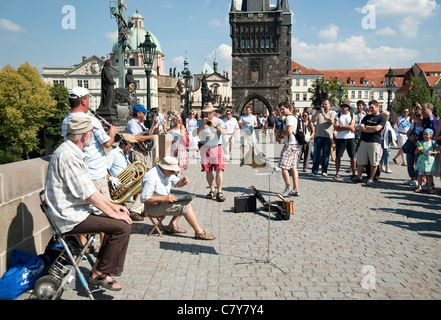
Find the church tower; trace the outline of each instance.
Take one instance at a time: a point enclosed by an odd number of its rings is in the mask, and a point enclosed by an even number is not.
[[[292,14],[290,10],[288,0],[277,0],[276,6],[270,6],[269,0],[243,0],[240,9],[236,7],[235,0],[232,0],[229,19],[230,23],[232,43],[232,96],[235,112],[241,114],[246,105],[256,106],[260,104],[267,108],[269,112],[275,109],[280,102],[291,101],[291,29],[292,25],[291,18]]]

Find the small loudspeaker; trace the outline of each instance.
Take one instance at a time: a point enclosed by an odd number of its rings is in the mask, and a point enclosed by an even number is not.
[[[234,211],[235,213],[246,212],[255,212],[256,210],[256,198],[253,194],[253,196],[249,195],[240,195],[242,196],[235,197],[234,200]]]

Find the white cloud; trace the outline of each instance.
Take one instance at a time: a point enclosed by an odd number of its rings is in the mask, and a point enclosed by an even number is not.
[[[118,31],[111,31],[113,32],[108,32],[104,34],[104,37],[108,39],[111,43],[113,43],[117,40],[118,36]]]
[[[400,25],[399,28],[402,33],[405,37],[412,38],[414,38],[418,36],[419,24],[420,26],[421,21],[417,20],[412,17],[406,17],[400,21]]]
[[[438,7],[438,5],[435,0],[396,0],[392,1],[388,0],[369,0],[367,5],[374,6],[376,10],[376,15],[389,16],[412,16],[415,18],[424,18],[429,16],[433,14]]]
[[[182,56],[177,56],[179,57],[175,57],[171,59],[171,65],[176,65],[183,66],[184,62],[184,59],[186,59]]]
[[[230,75],[231,74],[232,66],[232,47],[229,45],[225,44],[221,44],[221,45],[207,57],[210,59],[214,59],[215,54],[219,65],[219,72],[222,70],[228,70]]]
[[[375,9],[375,17],[379,20],[381,20],[385,23],[395,25],[404,36],[410,38],[414,38],[418,36],[419,26],[425,19],[435,14],[440,7],[435,0],[396,0],[392,1],[388,0],[369,0],[366,5]],[[377,34],[388,35],[387,32],[390,27],[380,30]],[[357,7],[356,11],[360,12],[363,10]]]
[[[336,40],[338,36],[339,31],[339,27],[333,24],[331,24],[326,27],[326,29],[319,30],[319,36],[327,40],[332,41]]]
[[[387,68],[390,66],[407,66],[411,64],[420,53],[416,50],[401,48],[395,48],[384,46],[373,48],[369,47],[366,39],[362,36],[353,36],[342,41],[331,43],[313,45],[300,41],[296,38],[293,38],[293,60],[307,67],[318,69],[362,69],[367,66],[370,68]]]
[[[387,28],[381,29],[376,31],[376,34],[380,36],[395,36],[397,34],[395,30],[394,30],[389,27],[385,27]]]
[[[214,20],[210,20],[209,23],[211,25],[217,27],[223,27],[223,25],[221,21],[217,19],[212,19]]]
[[[14,23],[9,20],[1,18],[0,19],[0,29],[4,29],[13,32],[25,32],[25,29],[19,25]]]

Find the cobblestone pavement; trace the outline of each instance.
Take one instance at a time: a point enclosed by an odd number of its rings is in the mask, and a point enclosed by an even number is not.
[[[181,235],[147,236],[152,227],[149,220],[134,223],[124,273],[115,279],[124,287],[120,292],[97,290],[94,295],[98,299],[129,300],[188,300],[351,299],[357,300],[374,299],[427,299],[432,300],[441,299],[441,224],[440,217],[441,197],[437,195],[413,193],[415,188],[402,184],[407,180],[406,168],[400,165],[391,164],[392,174],[383,174],[374,186],[349,181],[349,173],[344,173],[349,165],[348,159],[343,158],[341,174],[343,179],[337,182],[332,179],[335,172],[333,161],[329,167],[329,177],[313,176],[309,172],[300,174],[300,197],[295,197],[295,213],[289,221],[279,221],[265,212],[258,201],[258,211],[254,213],[233,213],[234,197],[250,191],[249,186],[255,186],[267,200],[277,200],[276,193],[283,191],[284,185],[280,172],[269,176],[255,174],[255,170],[248,166],[240,167],[237,163],[226,165],[223,193],[227,199],[224,203],[205,199],[208,189],[204,174],[200,172],[200,165],[192,163],[185,173],[191,180],[190,184],[179,191],[197,194],[193,205],[200,225],[217,236],[217,240],[204,242],[193,239],[193,232],[185,220],[181,219],[179,225],[187,229],[189,233]],[[77,284],[78,290],[66,290],[61,299],[72,300],[87,299],[81,286]],[[275,145],[273,161],[277,161],[281,145]],[[87,274],[89,266],[83,263],[82,267]],[[435,181],[439,186],[440,180],[436,177]]]

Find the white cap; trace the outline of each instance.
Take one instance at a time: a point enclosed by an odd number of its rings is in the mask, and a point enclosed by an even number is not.
[[[87,89],[82,87],[74,87],[69,93],[69,98],[78,99],[78,98],[82,98],[88,95],[89,95],[89,93]]]

